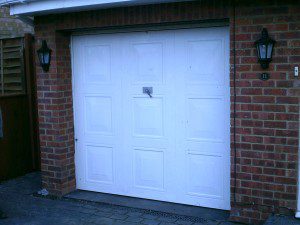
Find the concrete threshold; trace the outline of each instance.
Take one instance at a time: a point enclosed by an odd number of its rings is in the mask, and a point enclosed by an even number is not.
[[[229,211],[193,206],[174,203],[158,201],[132,197],[123,196],[103,193],[94,192],[90,191],[77,190],[63,197],[70,199],[82,200],[94,202],[103,203],[141,209],[169,213],[186,216],[190,216],[209,220],[213,220],[226,221],[229,216]]]

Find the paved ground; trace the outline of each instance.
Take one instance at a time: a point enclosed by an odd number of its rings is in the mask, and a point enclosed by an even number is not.
[[[193,217],[182,216],[174,214],[132,208],[112,205],[108,204],[66,199],[52,199],[40,197],[35,194],[40,189],[40,176],[36,173],[32,173],[20,178],[16,179],[0,184],[0,208],[7,215],[8,219],[0,219],[0,225],[82,225],[80,224],[88,225],[92,224],[109,225],[126,225],[144,224],[155,225],[206,225],[234,225],[234,223],[224,221],[210,220]]]
[[[264,225],[300,225],[300,219],[295,219],[294,217],[290,216],[285,216],[276,215],[272,216],[266,221]]]

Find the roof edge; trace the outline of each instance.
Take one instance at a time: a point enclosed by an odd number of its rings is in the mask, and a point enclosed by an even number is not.
[[[145,5],[158,3],[162,3],[184,1],[192,1],[190,0],[75,0],[15,0],[0,0],[0,5],[10,5],[10,15],[17,15],[32,16],[52,14],[71,12],[91,10],[94,9],[108,8],[117,7],[139,5]]]
[[[0,0],[0,6],[6,6],[18,4],[23,4],[27,2],[38,1],[40,0]]]

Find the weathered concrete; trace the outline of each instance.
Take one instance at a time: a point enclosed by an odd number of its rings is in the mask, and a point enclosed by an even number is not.
[[[199,217],[184,216],[175,214],[134,208],[114,205],[104,203],[76,200],[72,200],[67,198],[57,199],[53,199],[42,197],[36,195],[37,191],[41,189],[40,181],[40,177],[38,173],[32,173],[20,178],[5,182],[0,185],[0,208],[7,215],[8,219],[0,219],[0,225],[49,225],[57,224],[64,225],[79,225],[100,224],[111,225],[124,224],[133,225],[137,224],[160,225],[176,225],[180,224],[185,225],[232,225],[234,224],[224,221],[211,219],[211,220]]]
[[[213,209],[201,207],[191,206],[158,201],[139,198],[135,198],[123,196],[100,193],[88,191],[77,190],[65,196],[66,198],[89,201],[105,203],[134,208],[145,209],[175,214],[203,218],[201,219],[211,220],[226,221],[229,217],[229,211]]]

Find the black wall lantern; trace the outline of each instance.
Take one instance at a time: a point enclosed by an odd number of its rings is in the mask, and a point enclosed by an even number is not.
[[[266,28],[263,28],[262,32],[262,36],[261,39],[257,40],[255,43],[257,51],[258,57],[258,61],[260,62],[261,66],[263,69],[267,69],[269,67],[269,63],[273,60],[272,59],[273,48],[276,42],[277,41],[275,41],[269,37],[268,32]]]
[[[37,50],[39,60],[40,64],[40,65],[43,69],[44,72],[48,72],[49,70],[51,59],[51,54],[52,50],[48,48],[47,44],[48,43],[44,40],[43,39],[41,48]]]

